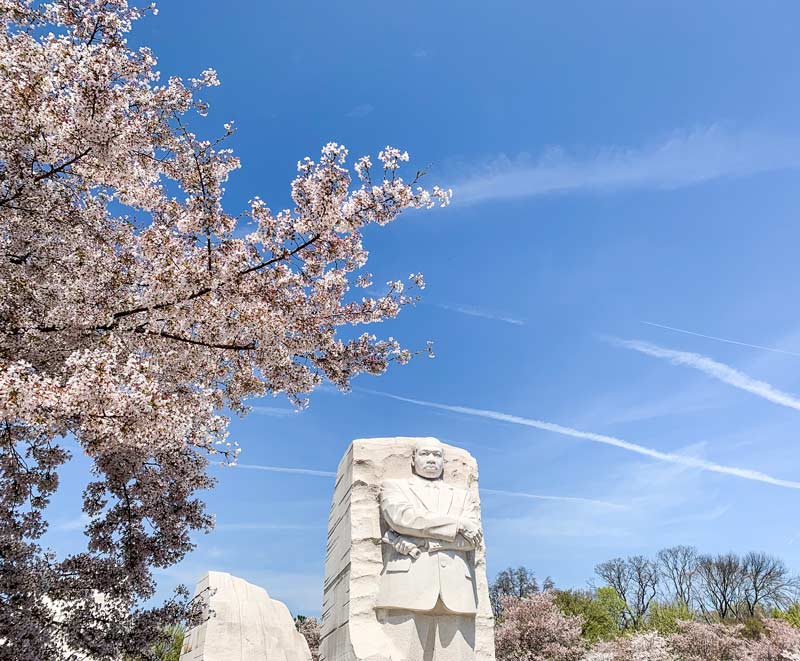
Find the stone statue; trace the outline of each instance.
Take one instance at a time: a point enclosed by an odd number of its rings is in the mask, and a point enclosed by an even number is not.
[[[454,488],[443,482],[444,448],[438,440],[424,437],[416,442],[412,455],[413,474],[410,478],[385,480],[382,485],[380,500],[381,513],[388,529],[382,539],[386,546],[384,566],[376,607],[382,611],[377,615],[397,651],[405,661],[441,660],[466,661],[474,658],[475,617],[478,601],[475,580],[474,553],[482,538],[478,505],[467,490]]]
[[[338,467],[329,522],[320,652],[322,661],[494,661],[493,619],[489,600],[477,483],[478,473],[475,459],[463,449],[428,438],[395,437],[354,440]]]

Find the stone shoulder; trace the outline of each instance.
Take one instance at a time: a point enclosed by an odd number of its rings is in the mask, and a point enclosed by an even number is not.
[[[414,482],[411,478],[405,477],[407,478],[388,478],[381,481],[380,486],[382,491],[386,486],[399,488],[403,490],[407,489],[413,486]],[[466,489],[454,486],[442,481],[441,485],[457,494],[468,493],[470,489]]]
[[[381,488],[388,486],[398,486],[396,487],[408,486],[410,482],[409,478],[391,478],[382,480],[380,484]]]

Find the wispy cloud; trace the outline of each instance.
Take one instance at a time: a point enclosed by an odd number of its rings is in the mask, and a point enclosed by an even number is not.
[[[597,414],[605,416],[602,421],[606,424],[625,424],[666,417],[677,416],[703,412],[718,408],[714,403],[707,401],[699,401],[693,402],[684,400],[681,393],[674,397],[665,397],[661,399],[618,409],[608,409]]]
[[[492,558],[497,562],[497,553],[502,552],[509,548],[519,549],[520,543],[529,544],[531,540],[537,540],[536,545],[540,552],[542,547],[560,543],[565,539],[580,539],[581,548],[614,540],[616,549],[620,547],[620,539],[632,537],[634,533],[626,523],[620,520],[598,521],[596,512],[585,512],[580,510],[575,513],[560,512],[558,516],[554,516],[552,512],[536,512],[505,516],[486,516],[484,522],[492,541]],[[516,563],[517,554],[511,556],[510,561]],[[502,563],[509,564],[507,560]]]
[[[234,468],[248,469],[269,472],[301,475],[330,478],[336,476],[336,472],[294,467],[283,467],[267,465],[242,464],[237,463]]]
[[[370,114],[374,111],[374,106],[368,103],[364,103],[357,106],[353,108],[345,114],[347,117],[356,118],[362,118]]]
[[[82,531],[91,521],[90,517],[84,513],[72,519],[64,521],[54,526],[56,530],[65,531]]]
[[[512,159],[504,156],[494,160],[482,169],[453,182],[456,203],[467,203],[579,191],[592,192],[626,190],[651,190],[680,188],[726,177],[733,177],[800,167],[800,137],[776,135],[754,131],[733,132],[714,125],[707,128],[686,132],[677,132],[663,142],[637,148],[607,148],[587,156],[571,155],[562,149],[552,149],[536,159],[524,154]]]
[[[702,509],[689,513],[684,513],[673,517],[660,519],[658,524],[666,528],[669,527],[679,526],[685,529],[686,525],[690,523],[708,523],[720,519],[730,511],[730,507],[726,505],[717,505],[706,509]]]
[[[630,508],[626,505],[600,500],[579,497],[559,496],[544,495],[525,492],[492,489],[488,488],[480,488],[481,494],[497,495],[502,496],[522,498],[536,500],[566,502],[571,502],[585,504],[595,505],[612,509],[626,510]]]
[[[296,415],[299,411],[296,409],[277,407],[257,405],[251,406],[252,413],[259,415],[263,415],[271,417],[277,417],[281,418]]]
[[[502,564],[514,562],[513,550],[518,548],[521,539],[536,539],[542,553],[561,552],[564,539],[577,538],[581,540],[579,555],[588,548],[605,549],[617,555],[640,552],[643,539],[650,545],[674,543],[676,532],[692,544],[692,538],[687,538],[687,523],[713,520],[723,515],[720,505],[726,505],[729,498],[720,495],[725,490],[708,484],[700,471],[673,463],[633,460],[615,463],[598,475],[597,485],[610,500],[627,504],[630,508],[625,512],[588,506],[557,506],[527,511],[523,508],[504,511],[493,507],[486,521],[487,531],[493,542],[493,555],[506,553],[509,557],[499,559]],[[693,455],[706,451],[703,442],[680,448],[680,454]],[[597,551],[589,551],[586,556],[593,556],[591,566],[597,557]]]
[[[481,488],[481,492],[496,495],[541,500],[588,503],[618,509],[625,509],[626,506],[606,501],[586,498],[567,496],[544,495],[512,491]],[[332,478],[336,476],[336,472],[302,468],[294,468],[247,464],[235,464],[236,468],[252,469],[270,472],[287,473],[308,476]],[[307,526],[285,526],[281,524],[257,524],[244,523],[240,524],[231,524],[217,525],[216,529],[278,529],[282,528],[293,529],[307,529]]]
[[[428,56],[428,51],[422,48],[418,48],[412,52],[412,56],[416,58],[424,58]]]
[[[524,325],[526,322],[517,318],[499,314],[471,306],[456,304],[439,304],[434,305],[442,309],[470,316],[499,321],[519,326]]]
[[[446,404],[414,399],[377,391],[362,389],[362,391],[421,406],[499,421],[538,429],[611,446],[661,461],[677,464],[706,471],[724,474],[787,488],[800,489],[800,482],[782,479],[754,470],[717,464],[697,457],[660,451],[615,437],[576,429],[549,422],[518,416],[496,411]]]
[[[697,353],[680,351],[664,348],[644,341],[610,338],[609,341],[618,346],[636,351],[650,356],[667,360],[673,364],[690,367],[700,371],[718,380],[777,404],[800,411],[800,398],[780,390],[768,383],[751,377],[734,368]]]
[[[580,410],[572,412],[570,416],[573,426],[580,428],[585,427],[601,427],[607,431],[609,426],[625,425],[663,418],[679,418],[723,407],[725,399],[718,390],[698,382],[671,392],[650,392],[645,389],[624,387],[617,389],[607,389],[591,398]]]
[[[705,334],[689,330],[669,326],[647,321],[642,321],[641,323],[654,327],[703,338],[725,343],[768,351],[798,357],[800,357],[800,353],[784,350],[777,348],[743,342],[739,341]]]

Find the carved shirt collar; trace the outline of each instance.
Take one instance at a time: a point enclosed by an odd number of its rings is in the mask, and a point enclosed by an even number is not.
[[[412,479],[414,486],[418,486],[428,488],[442,488],[446,486],[442,478],[432,479],[428,479],[420,476],[416,474],[413,474]]]

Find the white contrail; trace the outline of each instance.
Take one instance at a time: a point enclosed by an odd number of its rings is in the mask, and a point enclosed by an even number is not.
[[[664,141],[637,148],[606,148],[592,154],[573,156],[560,149],[552,149],[535,159],[525,155],[511,159],[504,155],[452,182],[455,192],[454,203],[461,204],[571,192],[603,192],[625,190],[653,190],[676,189],[718,179],[791,169],[800,168],[800,139],[796,136],[771,134],[754,131],[731,131],[715,125],[689,132],[677,132]]]
[[[678,351],[665,348],[646,342],[635,340],[625,340],[614,338],[609,338],[612,343],[622,347],[631,349],[650,356],[668,360],[674,364],[686,366],[696,369],[718,380],[777,404],[800,411],[800,399],[776,388],[766,382],[755,379],[729,366],[697,353]]]
[[[296,409],[259,405],[254,405],[250,407],[253,414],[264,415],[274,417],[289,417],[298,414],[300,410]]]
[[[725,343],[752,348],[799,357],[800,353],[780,349],[773,347],[769,347],[761,345],[752,344],[734,340],[704,334],[684,329],[669,326],[647,321],[641,321],[641,323],[654,327],[712,340]]]
[[[600,500],[586,498],[565,496],[540,495],[532,493],[489,489],[481,488],[480,491],[489,494],[540,500],[578,502],[599,505],[619,509],[627,509],[627,506]],[[299,475],[331,478],[336,476],[335,472],[301,468],[293,468],[246,464],[235,464],[234,467],[272,472],[297,474]]]
[[[322,477],[330,478],[336,476],[335,472],[302,468],[290,467],[282,467],[266,465],[240,464],[236,463],[235,467],[269,472],[295,474],[300,475]]]
[[[421,406],[495,420],[539,429],[563,435],[612,446],[662,461],[678,464],[707,471],[735,476],[744,479],[762,482],[787,488],[800,489],[800,482],[777,478],[758,471],[718,464],[695,457],[659,451],[615,437],[583,431],[548,422],[518,416],[495,411],[433,402],[409,398],[373,390],[361,389],[363,391]]]
[[[471,306],[456,304],[440,304],[433,304],[442,309],[460,313],[466,315],[492,320],[499,321],[510,324],[520,326],[525,325],[525,321],[512,317],[500,315]]]
[[[616,509],[626,510],[631,508],[629,506],[600,500],[579,497],[557,496],[542,495],[525,492],[492,489],[488,488],[480,488],[480,492],[487,494],[547,501],[561,501],[590,504]]]

